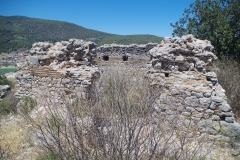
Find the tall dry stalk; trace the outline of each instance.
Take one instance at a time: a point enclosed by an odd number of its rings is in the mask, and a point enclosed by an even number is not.
[[[231,58],[223,58],[223,59],[219,61],[214,65],[218,68],[216,71],[220,85],[226,90],[226,94],[228,98],[228,102],[233,110],[233,112],[234,112],[238,122],[240,122],[240,79],[240,63],[235,60]]]

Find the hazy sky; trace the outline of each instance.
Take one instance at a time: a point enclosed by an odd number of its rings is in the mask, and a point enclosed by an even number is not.
[[[70,22],[79,25],[83,27],[105,32],[124,35],[135,34],[150,34],[164,37],[171,36],[172,30],[173,30],[169,23],[174,23],[181,18],[185,8],[189,8],[189,5],[195,1],[193,0],[0,0],[0,15],[7,16],[18,15],[44,19]]]

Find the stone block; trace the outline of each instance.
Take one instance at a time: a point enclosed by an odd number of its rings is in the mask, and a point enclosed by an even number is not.
[[[225,121],[229,123],[234,123],[234,119],[235,121],[234,117],[225,117]]]
[[[199,105],[200,103],[201,107],[209,109],[207,108],[209,108],[211,103],[211,99],[209,98],[199,98]]]
[[[185,104],[188,106],[193,107],[197,107],[199,105],[197,97],[193,96],[189,97],[186,97],[185,100]]]
[[[231,106],[230,108],[229,104],[227,104],[223,103],[222,105],[218,106],[219,110],[226,112],[232,111],[231,110]]]

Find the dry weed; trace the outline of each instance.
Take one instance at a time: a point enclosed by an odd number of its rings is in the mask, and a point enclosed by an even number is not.
[[[235,112],[236,119],[239,123],[240,121],[240,82],[240,66],[239,62],[238,62],[233,59],[229,58],[230,59],[223,59],[217,62],[215,65],[217,69],[216,71],[220,85],[226,90],[226,94],[228,98],[228,102],[233,110],[234,114]]]
[[[1,126],[0,130],[1,138],[1,145],[0,143],[1,148],[7,152],[7,157],[2,158],[4,159],[31,159],[34,155],[31,151],[32,144],[31,143],[30,135],[31,135],[27,129],[28,125],[24,119],[20,116],[10,115],[1,120]]]
[[[206,137],[199,134],[198,130],[190,120],[188,123],[176,115],[164,117],[157,114],[153,107],[155,100],[160,94],[158,90],[153,90],[141,69],[132,71],[131,68],[125,68],[123,64],[122,66],[110,67],[102,73],[102,77],[90,90],[89,99],[77,99],[71,103],[65,101],[64,106],[59,106],[50,101],[44,106],[44,112],[37,112],[35,116],[29,115],[24,115],[36,135],[38,146],[46,159],[54,158],[59,159],[152,159],[203,159],[211,150],[202,145],[207,142]]]

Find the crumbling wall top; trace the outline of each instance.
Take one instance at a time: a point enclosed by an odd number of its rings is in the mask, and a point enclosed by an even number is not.
[[[210,66],[212,66],[212,62],[216,60],[217,58],[212,52],[214,48],[211,44],[211,42],[207,40],[200,40],[193,37],[193,35],[188,35],[178,38],[168,38],[168,37],[162,40],[161,44],[158,45],[150,50],[148,54],[151,55],[152,59],[152,64],[155,68],[159,68],[164,70],[173,71],[180,70],[178,71],[196,70],[200,72],[204,72],[208,71]]]

